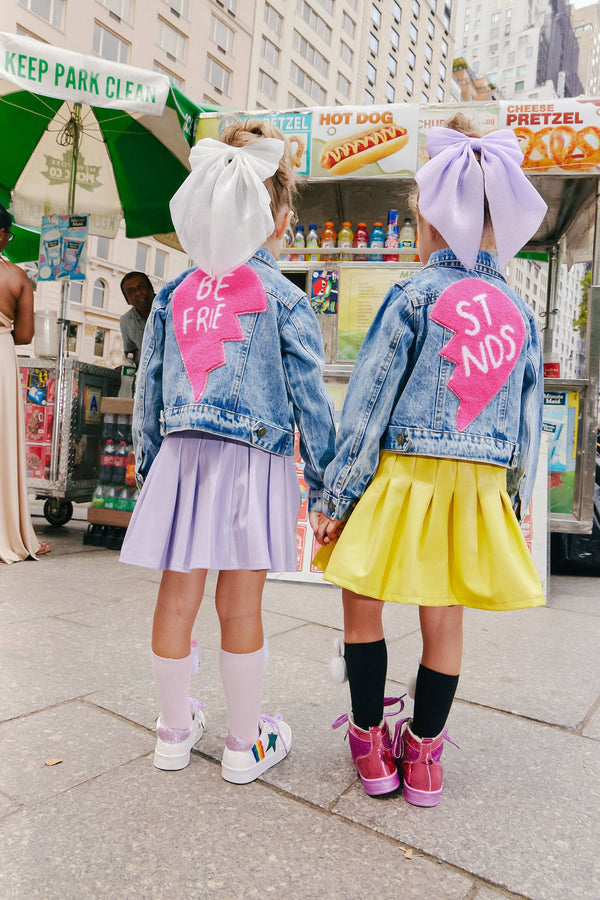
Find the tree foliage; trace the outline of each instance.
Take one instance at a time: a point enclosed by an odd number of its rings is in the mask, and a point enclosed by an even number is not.
[[[581,337],[584,339],[587,327],[588,297],[589,287],[591,286],[592,272],[591,267],[580,282],[582,293],[576,317],[572,321],[572,325],[574,330],[578,331]]]

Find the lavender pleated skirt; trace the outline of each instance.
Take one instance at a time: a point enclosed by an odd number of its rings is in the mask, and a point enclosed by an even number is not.
[[[120,557],[121,562],[154,569],[188,572],[192,569],[295,571],[297,566],[296,547],[296,523],[300,502],[300,491],[293,458],[278,456],[239,442],[224,440],[196,431],[173,433],[165,437],[141,491],[124,540]]]

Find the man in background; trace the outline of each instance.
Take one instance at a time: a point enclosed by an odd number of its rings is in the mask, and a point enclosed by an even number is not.
[[[123,295],[131,308],[120,319],[120,325],[123,341],[123,351],[125,355],[132,352],[136,366],[139,364],[140,355],[145,325],[149,316],[155,292],[150,279],[145,273],[133,271],[126,274],[120,284]]]

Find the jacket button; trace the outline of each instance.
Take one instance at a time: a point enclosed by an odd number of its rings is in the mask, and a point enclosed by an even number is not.
[[[256,434],[258,438],[262,438],[266,435],[267,431],[266,427],[261,427],[257,430]]]
[[[404,445],[405,441],[406,441],[406,437],[403,433],[399,433],[396,438],[396,442],[401,446]]]
[[[335,507],[335,505],[333,501],[328,501],[327,506],[329,511],[332,512],[334,511]]]

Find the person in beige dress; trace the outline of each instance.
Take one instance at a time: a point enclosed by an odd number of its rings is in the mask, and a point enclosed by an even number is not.
[[[47,553],[50,548],[37,539],[32,526],[28,506],[26,474],[25,437],[23,403],[15,345],[28,344],[32,339],[34,331],[34,309],[32,288],[24,271],[4,258],[2,254],[12,237],[10,214],[0,205],[0,485],[0,563],[8,564]]]

